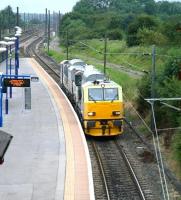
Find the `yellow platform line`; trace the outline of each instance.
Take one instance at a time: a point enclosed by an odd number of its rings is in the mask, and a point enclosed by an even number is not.
[[[64,200],[72,200],[76,197],[74,197],[75,189],[75,171],[74,164],[75,166],[74,160],[74,156],[73,143],[71,133],[71,131],[69,127],[68,120],[66,116],[66,111],[64,107],[62,105],[60,101],[60,91],[57,87],[52,78],[50,78],[46,71],[33,59],[31,59],[33,69],[40,78],[46,85],[51,93],[55,101],[60,115],[62,119],[64,131],[65,140],[66,148],[66,173],[65,177],[64,194]]]

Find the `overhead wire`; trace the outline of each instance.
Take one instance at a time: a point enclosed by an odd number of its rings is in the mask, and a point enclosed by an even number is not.
[[[160,160],[161,167],[159,164],[159,171],[163,173],[163,179],[162,181],[162,176],[160,173],[161,177],[161,181],[163,193],[164,199],[165,199],[169,200],[169,196],[167,183],[165,173],[163,162],[163,159],[162,158],[160,144],[158,134],[156,121],[155,117],[154,106],[153,102],[149,102],[149,101],[147,102],[151,104],[151,107],[153,119],[155,129],[156,141],[155,140],[154,134],[153,137],[155,149],[155,153],[157,154],[158,160],[157,159],[158,165]],[[164,189],[164,185],[165,183],[165,187]],[[158,149],[158,153],[157,151]],[[167,195],[167,199],[166,197]]]
[[[172,56],[164,54],[154,54],[157,56],[170,58],[181,59],[181,57]]]
[[[132,67],[132,68],[136,68],[136,69],[140,67],[138,65],[134,65],[124,60],[122,60],[122,62]]]
[[[181,109],[172,105],[166,103],[161,101],[160,103],[168,107],[178,111],[181,112]]]
[[[149,126],[148,126],[146,122],[138,112],[130,102],[128,102],[128,99],[124,93],[123,92],[123,96],[126,100],[127,99],[128,104],[132,107],[134,111],[143,123],[148,130],[151,134],[153,133]]]
[[[148,56],[152,56],[152,53],[148,52],[127,52],[123,53],[119,52],[107,52],[106,54],[109,55],[133,55]],[[75,40],[70,40],[68,41],[77,42],[97,52],[103,54],[104,54],[106,53],[99,51],[101,50],[98,50],[90,45],[89,45],[84,42],[81,42],[86,40],[77,40],[73,39]],[[174,56],[165,54],[155,54],[156,56],[165,57],[179,59],[181,59],[181,57]]]
[[[104,54],[104,52],[102,52],[89,45],[86,44],[86,43],[79,41],[79,43],[85,46],[94,51],[99,53],[100,54]],[[123,59],[123,63],[125,63],[132,67],[137,68],[139,68],[139,66],[135,65],[132,64],[124,60]],[[137,53],[129,53],[131,54],[127,53],[121,53],[124,55],[131,55],[129,54],[134,55],[132,54],[137,55],[139,54]],[[109,55],[114,55],[114,52],[113,54],[111,53],[105,53]]]
[[[161,184],[162,189],[163,193],[164,200],[169,200],[169,194],[168,196],[167,190],[168,189],[167,186],[167,181],[166,184],[165,183],[166,190],[166,194],[165,193],[164,184],[165,180],[166,181],[165,176],[165,174],[163,166],[162,158],[160,150],[159,141],[158,137],[157,138],[156,140],[155,139],[153,131],[152,131],[145,121],[141,116],[130,102],[128,102],[131,107],[132,107],[134,111],[141,120],[148,130],[152,135],[153,143],[155,151],[155,154],[157,162]],[[123,95],[126,100],[127,98],[125,94],[124,93]],[[155,128],[156,126],[156,120],[155,122]],[[167,197],[166,199],[166,195],[167,194],[168,199]],[[156,144],[158,144],[158,148],[157,146]],[[154,117],[154,112],[153,115]],[[163,173],[163,178],[162,176]],[[155,130],[157,130],[156,128]],[[157,137],[158,135],[157,133]],[[156,141],[157,140],[157,143]]]
[[[98,50],[91,46],[79,41],[79,43],[87,47],[100,54],[104,54],[102,52]]]
[[[171,128],[157,129],[159,133],[160,132],[164,131],[177,130],[181,130],[181,127],[174,127],[172,128],[171,126]]]

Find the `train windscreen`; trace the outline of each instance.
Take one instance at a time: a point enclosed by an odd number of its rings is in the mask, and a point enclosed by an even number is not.
[[[89,89],[89,93],[88,91],[89,95],[88,93],[89,101],[103,101],[103,89],[101,88],[93,88]]]
[[[118,100],[118,89],[116,88],[105,88],[104,91],[104,100],[106,101],[108,101],[111,100],[109,101]]]
[[[90,88],[88,91],[88,97],[89,101],[111,101],[118,100],[119,96],[118,95],[118,89],[116,88]]]

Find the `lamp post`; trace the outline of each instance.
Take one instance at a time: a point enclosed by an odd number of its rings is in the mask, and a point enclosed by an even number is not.
[[[105,33],[104,46],[104,77],[106,77],[106,69],[107,55],[107,36]]]
[[[10,77],[12,74],[12,45],[14,45],[17,38],[15,37],[6,37],[3,39],[7,40],[10,47],[9,48],[10,54],[9,58],[10,62],[9,61],[10,73]],[[10,87],[10,98],[12,98],[12,87]]]
[[[15,48],[15,75],[19,76],[18,75],[19,63],[19,37],[20,37],[22,33],[22,29],[19,27],[17,26],[15,27],[16,31],[15,37],[18,39],[16,39]]]
[[[6,41],[0,41],[0,44],[6,47],[6,74],[8,74],[8,42]]]
[[[3,121],[2,106],[2,99],[3,95],[2,88],[2,72],[0,72],[0,127],[2,127]],[[6,48],[4,47],[0,47],[0,53],[6,52]]]
[[[12,41],[0,41],[0,44],[4,45],[5,47],[6,45],[6,75],[8,75],[8,50],[10,46],[10,49],[12,44],[13,46],[14,42]],[[8,91],[6,88],[6,92],[5,107],[5,113],[8,114]],[[10,38],[9,37],[5,37],[6,40],[10,40]]]
[[[4,45],[5,47],[6,45],[6,75],[8,75],[8,42],[4,41],[1,41],[0,44]],[[6,93],[5,106],[5,113],[8,114],[8,92],[6,87]]]

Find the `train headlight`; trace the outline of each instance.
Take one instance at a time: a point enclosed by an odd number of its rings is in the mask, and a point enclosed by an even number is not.
[[[94,112],[88,112],[88,116],[95,116],[97,114]]]
[[[115,116],[118,116],[122,113],[119,111],[114,111],[111,113]]]

